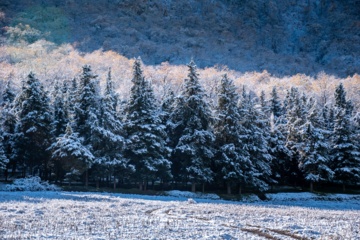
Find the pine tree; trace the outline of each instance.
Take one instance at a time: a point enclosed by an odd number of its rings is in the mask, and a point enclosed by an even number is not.
[[[77,81],[74,77],[70,83],[70,88],[67,88],[65,98],[66,107],[67,111],[67,115],[69,120],[72,121],[75,119],[75,107],[77,102],[79,98],[79,90]]]
[[[98,84],[97,75],[94,75],[92,71],[90,66],[85,65],[80,79],[80,85],[78,90],[78,94],[75,106],[74,107],[75,112],[74,115],[75,127],[75,131],[80,134],[78,135],[84,139],[84,144],[86,145],[90,144],[91,133],[91,129],[93,122],[90,121],[90,116],[93,115],[96,117],[100,115],[100,90]]]
[[[22,90],[16,101],[15,107],[17,111],[17,116],[19,120],[16,125],[14,137],[14,153],[17,159],[17,161],[23,164],[23,175],[29,174],[32,175],[39,174],[41,178],[48,179],[48,165],[50,156],[47,149],[50,145],[52,140],[51,131],[52,116],[49,104],[49,99],[39,80],[35,77],[33,73],[30,73],[23,85]]]
[[[154,96],[152,87],[150,82],[146,81],[142,74],[141,65],[141,60],[137,59],[134,63],[131,93],[130,98],[125,109],[125,128],[127,139],[129,140],[125,151],[125,157],[129,159],[131,164],[135,166],[136,172],[134,177],[139,183],[140,189],[146,189],[147,182],[151,180],[153,181],[157,179],[165,180],[169,180],[171,176],[170,169],[171,163],[168,159],[170,151],[166,144],[167,135],[166,134],[165,127],[161,122],[158,107]]]
[[[100,125],[97,129],[97,134],[99,138],[99,146],[95,148],[99,150],[94,153],[97,157],[96,171],[99,178],[103,174],[111,175],[113,179],[114,188],[116,188],[116,177],[124,177],[129,172],[133,171],[133,166],[128,163],[129,161],[123,155],[125,144],[123,125],[119,118],[116,111],[117,105],[117,95],[114,90],[111,74],[111,69],[109,69],[104,96],[101,103],[102,104],[101,111]]]
[[[3,141],[3,139],[1,131],[0,132],[0,170],[5,169],[7,164],[8,164],[9,160],[4,150]]]
[[[66,126],[69,121],[67,114],[66,106],[65,101],[65,95],[62,88],[59,87],[59,83],[56,83],[53,95],[54,95],[53,108],[53,118],[54,120],[52,124],[52,128],[53,130],[52,135],[55,137],[59,137],[60,135],[65,133]]]
[[[15,127],[17,122],[16,115],[14,109],[14,102],[16,95],[13,89],[12,82],[13,81],[9,80],[6,85],[6,86],[2,95],[3,99],[2,100],[2,109],[0,117],[0,132],[3,132],[0,136],[2,139],[2,147],[6,158],[8,162],[5,176],[7,177],[8,169],[11,169],[11,172],[14,173],[16,169],[16,163],[15,158],[13,152]]]
[[[204,184],[213,180],[213,173],[211,169],[211,162],[214,155],[213,145],[214,137],[211,127],[212,116],[209,106],[205,99],[205,93],[199,82],[197,68],[193,60],[188,65],[189,70],[188,77],[184,82],[183,88],[179,97],[177,97],[174,105],[174,109],[170,117],[169,126],[171,133],[171,144],[173,148],[172,160],[173,166],[173,174],[176,181],[192,182],[192,191],[196,190],[196,184],[200,183]]]
[[[164,96],[161,103],[161,118],[164,125],[167,125],[167,121],[169,120],[172,110],[173,112],[173,108],[175,101],[175,95],[173,91],[171,90],[169,90]]]
[[[263,91],[261,91],[259,99],[260,109],[264,115],[268,118],[271,116],[271,105],[270,107],[269,102],[266,98],[265,92]]]
[[[240,190],[243,185],[250,184],[251,178],[249,174],[251,171],[252,165],[247,151],[243,149],[243,143],[241,142],[240,135],[242,131],[242,125],[240,124],[241,118],[237,104],[240,97],[236,91],[236,88],[232,81],[225,75],[224,75],[217,90],[218,96],[218,102],[216,110],[217,114],[214,126],[214,132],[216,139],[217,152],[216,157],[217,173],[221,179],[226,181],[227,187],[227,193],[231,195],[231,189],[234,184],[240,184]]]
[[[74,130],[82,140],[82,144],[94,155],[92,156],[99,157],[95,154],[101,147],[101,140],[99,136],[99,132],[101,132],[99,121],[101,115],[100,107],[101,97],[99,83],[97,76],[93,74],[90,66],[84,65],[82,74],[80,77],[80,82],[79,87],[77,93],[77,100],[74,107]],[[94,164],[92,163],[87,163],[88,168],[85,172],[85,186],[88,187],[88,172],[89,168]],[[91,160],[95,160],[95,158]]]
[[[2,94],[2,107],[11,103],[15,100],[16,95],[13,89],[13,84],[10,78],[6,83],[6,85],[3,93]]]
[[[306,117],[306,122],[301,128],[301,135],[303,143],[301,149],[299,149],[300,153],[300,161],[299,166],[300,170],[304,173],[304,177],[307,182],[310,182],[310,191],[313,192],[313,184],[320,181],[325,182],[330,181],[333,177],[334,173],[329,166],[330,162],[329,157],[330,146],[326,140],[326,137],[328,134],[326,130],[322,128],[324,124],[321,118],[318,113],[319,112],[314,102]]]
[[[276,121],[273,113],[270,117],[270,137],[268,142],[270,149],[270,153],[272,157],[271,165],[272,173],[272,178],[281,184],[287,184],[285,177],[288,173],[285,167],[290,160],[292,155],[291,151],[286,147],[286,138],[283,132],[284,125],[283,125],[281,120]]]
[[[275,87],[274,86],[271,93],[270,104],[270,111],[273,115],[274,116],[274,120],[277,121],[277,119],[283,115],[283,109],[281,105],[281,102],[278,95],[277,88]]]
[[[324,128],[329,131],[333,131],[334,127],[334,106],[326,104],[322,109],[322,117],[324,125]]]
[[[244,148],[249,154],[250,160],[252,164],[251,175],[251,185],[261,191],[267,190],[269,184],[275,182],[271,177],[272,174],[270,165],[272,157],[269,153],[270,151],[267,140],[268,138],[268,129],[266,125],[266,118],[261,111],[261,106],[259,107],[255,106],[254,98],[257,98],[250,93],[246,93],[245,88],[243,88],[242,97],[240,104],[241,121],[243,132],[240,133],[241,138]]]
[[[335,181],[342,184],[345,192],[345,185],[351,185],[356,183],[360,181],[360,151],[356,137],[356,132],[353,125],[351,124],[352,102],[346,100],[346,94],[345,90],[341,84],[335,89],[335,119],[332,143],[332,169],[335,173]]]
[[[92,165],[95,159],[93,155],[88,149],[87,147],[82,144],[82,139],[78,135],[78,134],[73,132],[70,124],[68,124],[64,135],[57,138],[57,140],[53,143],[49,149],[52,153],[52,157],[55,161],[59,161],[61,165],[69,177],[75,174],[78,176],[82,174],[88,170]]]
[[[54,90],[52,92],[53,101],[52,104],[53,118],[54,120],[52,124],[52,135],[54,139],[53,142],[59,137],[64,135],[68,123],[71,122],[70,115],[68,107],[69,106],[68,101],[69,95],[67,84],[69,83],[66,81],[64,81],[61,87],[58,81],[55,84]],[[63,170],[62,162],[52,157],[52,160],[50,165],[52,169],[52,175],[55,179],[56,182],[63,179],[64,175],[66,174],[64,168]]]
[[[303,142],[300,134],[301,128],[305,123],[305,114],[306,110],[304,101],[305,101],[304,97],[300,97],[300,94],[297,88],[292,87],[288,93],[285,99],[286,113],[286,124],[285,128],[287,133],[286,138],[286,146],[291,152],[291,157],[288,162],[284,165],[285,171],[287,173],[285,177],[286,181],[294,184],[299,183],[303,179],[301,172],[298,167],[300,160],[299,152],[302,147]]]

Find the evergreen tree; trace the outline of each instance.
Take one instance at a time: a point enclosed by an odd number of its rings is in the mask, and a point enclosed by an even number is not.
[[[69,118],[70,116],[68,108],[68,91],[67,84],[68,84],[65,80],[60,88],[60,84],[57,80],[54,89],[52,93],[53,97],[52,109],[53,111],[53,118],[54,120],[52,124],[52,135],[54,138],[53,142],[59,137],[64,135],[67,125],[71,121]],[[55,179],[56,182],[63,179],[64,175],[66,174],[64,168],[63,170],[62,162],[52,157],[52,160],[50,165],[52,169],[52,175]]]
[[[5,150],[4,152],[3,139],[1,132],[0,130],[0,170],[5,169],[7,164],[9,161],[9,160],[7,156]]]
[[[286,146],[286,138],[283,132],[284,125],[280,121],[276,121],[273,113],[270,117],[270,137],[268,142],[270,149],[270,153],[272,157],[271,165],[272,173],[272,178],[281,184],[286,184],[285,176],[288,174],[285,167],[289,162],[291,158],[292,154],[290,150]]]
[[[288,93],[285,99],[286,113],[286,126],[285,126],[287,134],[286,137],[286,146],[291,152],[291,157],[288,162],[284,166],[286,174],[287,173],[285,177],[286,181],[295,184],[299,183],[303,179],[301,172],[298,167],[300,160],[299,154],[303,144],[300,132],[301,132],[301,126],[305,125],[306,116],[305,114],[306,110],[304,104],[304,98],[299,95],[298,88],[292,87]]]
[[[266,96],[264,91],[261,91],[259,100],[260,108],[261,112],[268,118],[270,117],[271,113],[271,106],[269,105],[269,101],[266,100]]]
[[[335,107],[339,109],[346,109],[348,105],[348,103],[346,99],[346,92],[344,88],[342,83],[341,83],[336,87],[334,96],[335,102]]]
[[[14,139],[15,127],[17,122],[16,115],[14,109],[14,102],[16,95],[13,89],[12,82],[13,81],[9,80],[6,85],[6,87],[2,95],[3,99],[2,100],[2,108],[0,118],[0,125],[1,123],[0,132],[2,132],[0,138],[2,138],[2,147],[6,158],[8,162],[7,165],[6,172],[5,176],[7,177],[8,169],[13,170],[10,172],[14,173],[16,169],[16,163],[15,158],[13,153],[14,143]]]
[[[329,167],[330,162],[329,159],[329,155],[330,147],[327,141],[326,142],[327,131],[321,128],[325,125],[318,113],[318,110],[314,102],[308,113],[306,119],[306,123],[302,127],[301,134],[303,143],[300,152],[300,161],[299,166],[300,170],[304,173],[304,177],[307,182],[310,182],[310,191],[313,192],[313,183],[322,181],[324,182],[329,181],[333,178],[333,171]]]
[[[125,146],[125,139],[123,138],[124,132],[122,123],[118,117],[116,110],[117,106],[117,96],[114,90],[111,74],[111,69],[109,69],[104,96],[102,99],[100,125],[97,129],[96,133],[99,138],[98,147],[95,148],[99,150],[95,154],[97,156],[97,163],[95,167],[98,177],[104,177],[103,173],[113,177],[114,189],[116,186],[116,177],[124,177],[129,171],[133,170],[133,166],[128,164],[128,159],[124,158],[123,154]]]
[[[174,105],[174,109],[170,117],[169,126],[171,133],[171,144],[173,148],[172,160],[173,166],[173,174],[176,181],[192,182],[192,191],[196,190],[196,183],[205,183],[213,180],[213,173],[211,169],[211,162],[214,155],[213,143],[214,141],[214,136],[210,125],[212,120],[211,113],[209,106],[205,99],[205,93],[199,82],[197,68],[193,60],[188,65],[189,70],[188,77],[184,82],[183,88],[179,97],[177,97]]]
[[[72,121],[75,119],[75,108],[77,101],[78,103],[79,95],[79,90],[77,81],[74,77],[70,83],[70,88],[67,88],[65,98],[66,107],[67,111],[67,115],[69,120]]]
[[[341,83],[335,90],[335,119],[332,143],[332,169],[335,173],[335,181],[342,184],[345,191],[345,185],[351,185],[355,184],[360,181],[360,155],[359,146],[357,145],[356,132],[354,127],[351,123],[352,103],[346,100],[346,93]]]
[[[11,80],[10,78],[6,83],[6,85],[3,93],[2,94],[2,105],[0,106],[4,107],[5,105],[9,105],[11,102],[12,104],[15,99],[16,95],[13,89],[13,84]]]
[[[278,95],[277,88],[275,87],[274,86],[271,93],[270,104],[270,111],[273,115],[274,116],[274,120],[277,121],[277,119],[283,115],[283,110],[281,104],[281,102]]]
[[[51,131],[52,116],[49,104],[49,99],[41,84],[34,74],[30,73],[23,85],[22,90],[16,101],[17,116],[19,120],[16,125],[14,137],[14,153],[18,162],[20,162],[23,166],[23,175],[29,174],[32,175],[38,174],[44,179],[48,178],[48,165],[50,156],[47,149],[50,145],[52,140]]]
[[[52,135],[55,137],[59,137],[60,135],[65,133],[66,126],[69,121],[66,108],[65,99],[64,93],[62,88],[60,88],[58,83],[56,83],[53,95],[54,95],[53,108],[53,118],[54,120],[52,124],[52,131],[53,129]]]
[[[79,133],[79,137],[82,137],[84,140],[84,145],[89,145],[91,137],[91,130],[93,123],[89,120],[92,115],[96,118],[100,115],[100,90],[98,84],[97,75],[92,74],[91,66],[85,65],[80,79],[80,85],[78,91],[76,103],[74,107],[75,112],[74,115],[75,127],[75,131]]]
[[[243,132],[240,133],[241,138],[244,148],[249,154],[250,160],[252,164],[251,175],[251,185],[261,191],[267,190],[270,183],[275,183],[271,177],[272,174],[270,165],[272,157],[269,153],[270,151],[267,140],[268,138],[268,129],[266,125],[266,118],[261,111],[261,106],[259,107],[255,106],[255,102],[254,101],[255,97],[250,93],[246,93],[245,88],[243,88],[242,97],[239,108],[240,108],[241,120],[242,128]]]
[[[82,144],[95,156],[94,161],[98,160],[99,155],[97,154],[100,148],[102,148],[100,135],[99,132],[101,132],[100,126],[101,112],[100,108],[101,104],[101,97],[99,83],[97,76],[93,74],[90,66],[84,65],[82,74],[80,77],[80,81],[77,93],[77,100],[74,106],[74,130],[82,140]],[[85,186],[88,186],[88,169],[86,169],[85,174]],[[85,166],[91,167],[94,163],[89,163]],[[76,83],[75,79],[72,83]],[[73,85],[74,89],[75,91],[75,85]]]
[[[240,184],[240,189],[244,185],[250,184],[251,178],[249,175],[252,169],[252,164],[251,164],[248,152],[243,148],[243,144],[240,138],[243,126],[240,124],[241,118],[237,104],[240,98],[232,81],[228,79],[227,75],[224,75],[217,90],[218,96],[218,102],[216,110],[217,114],[214,126],[214,132],[216,139],[217,152],[216,157],[217,173],[221,179],[226,181],[227,187],[227,193],[231,195],[231,189],[234,184]]]
[[[171,90],[169,90],[164,96],[162,100],[161,107],[161,118],[164,125],[167,125],[167,121],[168,121],[172,111],[173,111],[173,107],[175,102],[175,95],[173,91]]]
[[[326,104],[322,109],[322,117],[324,125],[324,128],[329,131],[333,131],[334,127],[334,106]]]
[[[73,178],[74,176],[78,176],[82,174],[90,168],[94,162],[95,158],[88,148],[82,144],[82,139],[78,135],[78,134],[73,132],[70,124],[68,124],[64,135],[57,138],[56,142],[53,143],[49,149],[52,153],[52,157],[55,161],[59,161],[64,170],[69,178]]]
[[[167,159],[171,150],[166,146],[166,135],[165,126],[161,122],[158,109],[151,84],[151,83],[145,80],[142,73],[140,59],[137,59],[134,63],[131,93],[130,98],[125,109],[125,128],[127,139],[129,140],[125,151],[125,157],[129,159],[131,164],[135,166],[136,172],[134,177],[139,183],[140,189],[146,189],[146,185],[149,180],[157,180],[155,179],[168,180],[171,176],[170,170],[171,162]]]

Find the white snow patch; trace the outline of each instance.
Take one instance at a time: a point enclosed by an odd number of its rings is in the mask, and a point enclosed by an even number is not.
[[[5,186],[5,190],[10,191],[60,191],[61,189],[55,185],[51,184],[50,184],[46,181],[41,181],[40,177],[34,176],[36,177],[32,177],[17,179],[11,184]]]
[[[219,199],[221,198],[217,195],[212,193],[205,193],[195,192],[197,193],[186,191],[172,190],[170,191],[166,191],[165,194],[169,196],[176,197],[180,197],[196,199],[212,199],[214,200]]]

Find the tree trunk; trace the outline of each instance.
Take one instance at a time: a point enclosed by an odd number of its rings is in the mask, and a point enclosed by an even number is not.
[[[114,175],[113,185],[113,189],[116,190],[116,179]]]
[[[310,192],[313,192],[313,182],[310,182]]]
[[[99,178],[97,178],[96,181],[96,189],[99,189]]]
[[[202,186],[202,193],[205,193],[205,183],[203,183]]]
[[[139,190],[142,191],[142,188],[143,186],[142,182],[139,182]]]
[[[196,192],[196,183],[193,182],[192,185],[191,191],[194,192]]]
[[[345,194],[346,188],[345,184],[342,184],[343,191]]]
[[[229,194],[230,196],[231,192],[231,183],[229,182],[227,182],[227,194]]]
[[[242,186],[240,184],[239,189],[239,194],[241,197],[242,191]]]

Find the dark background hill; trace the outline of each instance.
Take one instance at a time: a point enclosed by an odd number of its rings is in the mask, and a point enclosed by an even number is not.
[[[239,71],[267,71],[278,76],[300,73],[314,75],[321,71],[343,77],[360,72],[360,0],[218,0],[197,0],[183,1],[165,0],[161,1],[141,0],[9,0],[0,0],[0,21],[3,37],[8,31],[9,27],[14,27],[21,23],[39,31],[38,38],[45,38],[58,44],[71,43],[81,51],[88,52],[99,49],[115,51],[129,58],[141,56],[145,64],[157,64],[167,61],[172,64],[185,64],[192,56],[200,67],[223,65]],[[9,44],[9,32],[8,39],[3,38],[3,44]]]

